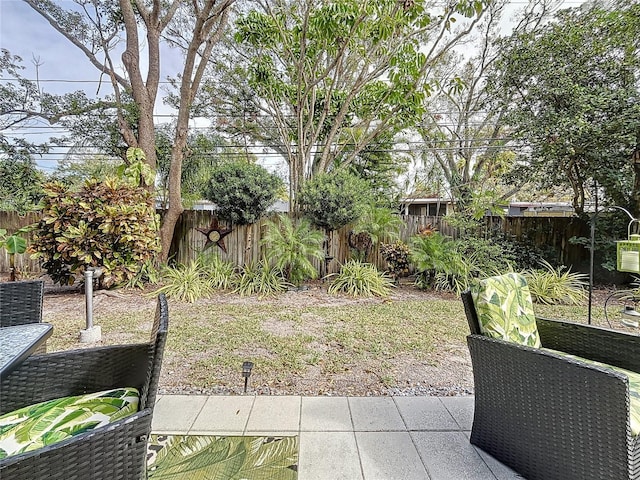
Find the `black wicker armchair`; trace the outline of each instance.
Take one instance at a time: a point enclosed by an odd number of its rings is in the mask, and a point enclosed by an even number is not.
[[[146,458],[147,438],[151,430],[151,424],[168,326],[168,311],[165,297],[160,294],[150,343],[100,347],[30,356],[0,384],[0,414],[50,399],[83,394],[127,386],[137,388],[140,393],[139,412],[104,426],[39,449],[9,457],[0,460],[0,478],[4,480],[75,479],[136,480],[146,477]]]
[[[548,350],[554,350],[640,373],[640,336],[581,324],[538,318],[536,322],[542,348],[536,348],[486,336],[481,333],[478,316],[471,294],[468,290],[461,295],[471,332],[467,339],[472,362],[475,386],[475,406],[471,442],[530,480],[557,480],[640,479],[640,437],[631,435],[630,418],[630,383],[626,375]]]
[[[44,284],[44,280],[30,280],[28,281],[4,282],[0,284],[0,327],[4,327],[32,323],[38,323],[42,321],[42,317]]]

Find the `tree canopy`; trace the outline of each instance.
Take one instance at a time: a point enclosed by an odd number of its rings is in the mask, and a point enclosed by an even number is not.
[[[456,211],[463,215],[472,216],[478,211],[482,216],[489,206],[502,203],[518,188],[506,187],[502,177],[513,168],[515,156],[507,125],[504,120],[504,106],[494,101],[486,86],[486,77],[493,69],[500,54],[498,39],[504,34],[505,8],[509,2],[499,1],[489,6],[482,20],[470,35],[476,48],[471,52],[450,51],[433,71],[434,94],[425,100],[423,119],[415,128],[424,143],[422,150],[423,171],[427,175],[416,185],[427,195],[452,198]],[[519,33],[535,31],[549,15],[548,6],[545,1],[535,1],[529,3],[518,16],[512,31]]]
[[[438,10],[423,0],[404,2],[393,0],[366,1],[352,0],[317,1],[313,0],[273,0],[254,2],[252,9],[244,11],[237,18],[234,31],[220,51],[207,88],[210,96],[209,107],[230,132],[246,136],[280,153],[288,162],[291,199],[293,200],[305,181],[318,174],[330,171],[337,159],[343,167],[353,163],[367,146],[381,139],[385,140],[420,119],[424,97],[430,94],[429,74],[434,63],[472,28],[484,11],[485,2],[464,0],[454,2]],[[451,28],[456,19],[465,24],[455,29]]]
[[[505,121],[512,126],[514,138],[520,143],[519,168],[514,179],[533,181],[539,189],[562,185],[570,189],[574,208],[579,214],[585,210],[585,200],[594,186],[603,190],[607,201],[630,207],[636,213],[640,212],[640,7],[637,2],[624,0],[608,8],[602,3],[584,4],[581,8],[561,11],[537,32],[518,34],[504,40],[500,45],[503,53],[497,64],[497,72],[491,79],[492,90],[500,95],[507,110]]]

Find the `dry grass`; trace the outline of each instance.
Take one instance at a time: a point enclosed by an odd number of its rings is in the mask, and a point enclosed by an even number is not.
[[[220,293],[192,304],[170,301],[170,333],[164,359],[161,390],[166,392],[241,393],[243,385],[240,368],[243,361],[250,359],[255,365],[251,381],[252,390],[260,393],[322,395],[379,395],[402,391],[406,393],[470,393],[473,383],[470,362],[465,340],[468,330],[461,301],[453,295],[419,291],[409,285],[399,289],[388,299],[361,299],[327,294],[324,288],[316,287],[307,291],[289,292],[273,298],[262,299]],[[156,301],[134,290],[113,295],[98,294],[94,301],[94,323],[102,327],[103,345],[143,341],[149,333]],[[48,344],[48,351],[87,347],[78,343],[79,330],[85,328],[83,295],[79,293],[45,295],[44,320],[54,325],[54,333]],[[575,319],[586,318],[586,307],[536,306],[536,311],[543,316]],[[601,305],[594,308],[594,323],[603,323]]]

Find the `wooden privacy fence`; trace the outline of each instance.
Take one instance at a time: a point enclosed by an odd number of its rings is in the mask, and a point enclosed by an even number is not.
[[[577,268],[588,260],[588,250],[581,246],[569,243],[569,239],[574,236],[588,237],[590,229],[586,223],[574,217],[487,217],[484,230],[478,234],[486,236],[493,229],[519,240],[525,240],[533,246],[545,246],[555,251],[558,261],[566,265],[573,265]],[[223,258],[239,266],[251,261],[257,261],[267,254],[266,247],[260,243],[266,231],[267,220],[277,220],[277,213],[263,218],[255,224],[246,226],[233,226],[231,233],[223,238],[227,253],[223,252],[217,245],[210,246],[206,252],[216,252]],[[183,213],[176,227],[174,238],[170,253],[172,259],[179,263],[185,263],[195,258],[204,251],[206,236],[196,228],[207,229],[214,215],[208,211],[190,211]],[[348,226],[332,232],[327,238],[330,261],[325,266],[323,261],[315,261],[315,265],[320,273],[333,273],[339,271],[340,265],[351,257],[352,252],[349,243],[349,234],[352,228]],[[406,242],[422,228],[431,225],[444,234],[455,238],[457,232],[440,217],[411,215],[402,217],[403,223],[399,237]],[[0,227],[11,233],[24,226],[36,223],[39,219],[39,213],[32,213],[22,216],[14,212],[0,212]],[[18,270],[33,275],[41,274],[41,269],[37,261],[31,260],[27,254],[15,256]],[[9,257],[4,249],[0,249],[0,273],[9,272]],[[373,251],[368,259],[382,269],[387,268],[384,259]]]

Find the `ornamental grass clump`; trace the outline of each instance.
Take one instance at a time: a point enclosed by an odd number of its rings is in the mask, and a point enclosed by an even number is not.
[[[220,290],[229,290],[234,287],[236,280],[236,275],[235,266],[232,262],[223,260],[219,255],[212,253],[198,257],[202,267],[202,273],[211,283],[213,289]]]
[[[355,260],[351,260],[343,264],[339,273],[327,275],[327,278],[333,277],[332,281],[328,288],[328,292],[333,294],[341,292],[353,296],[376,296],[385,297],[389,295],[392,287],[394,286],[393,281],[377,270],[374,265]]]
[[[578,305],[585,301],[587,297],[587,284],[586,280],[587,276],[581,273],[571,272],[570,268],[562,267],[555,268],[548,262],[543,259],[540,263],[545,269],[531,269],[524,272],[533,300],[538,303],[549,305],[563,304],[572,305]]]
[[[259,262],[251,262],[245,265],[241,270],[237,280],[234,292],[243,296],[255,294],[262,297],[275,295],[286,290],[289,285],[284,278],[280,269],[271,265],[264,259]]]
[[[186,264],[180,264],[174,267],[166,267],[162,273],[162,281],[165,285],[153,292],[153,296],[163,293],[168,297],[172,298],[185,302],[192,303],[199,299],[212,295],[214,291],[212,282],[205,273],[202,263],[200,259],[196,259]]]

